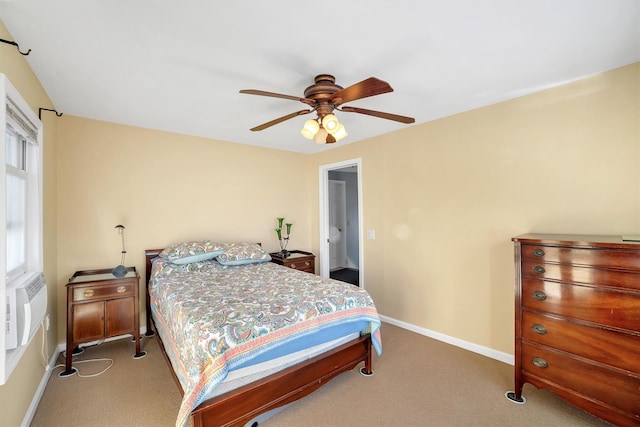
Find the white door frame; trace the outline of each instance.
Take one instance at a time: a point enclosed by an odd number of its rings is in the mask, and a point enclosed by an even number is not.
[[[320,166],[319,171],[319,252],[320,266],[319,271],[321,276],[326,277],[330,277],[330,253],[328,240],[329,236],[329,218],[328,191],[329,171],[343,168],[351,166],[356,166],[357,170],[358,206],[358,220],[359,240],[358,244],[359,256],[359,281],[360,287],[364,288],[364,267],[365,265],[363,253],[363,218],[362,189],[362,158],[358,158]]]

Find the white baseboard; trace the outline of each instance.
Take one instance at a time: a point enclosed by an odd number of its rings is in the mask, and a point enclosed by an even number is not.
[[[441,341],[490,358],[512,365],[514,365],[514,356],[511,354],[503,352],[483,346],[444,334],[424,328],[395,319],[386,316],[380,315],[381,320],[398,327]]]
[[[30,426],[40,401],[43,395],[55,364],[61,350],[60,344],[53,353],[48,363],[47,368],[44,373],[40,383],[36,391],[29,407],[21,424],[21,427],[26,427]]]

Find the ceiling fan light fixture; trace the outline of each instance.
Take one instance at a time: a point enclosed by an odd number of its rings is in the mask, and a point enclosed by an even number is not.
[[[314,137],[318,132],[320,127],[317,121],[313,119],[308,119],[305,123],[301,131],[302,135],[306,138],[309,139],[313,139]]]
[[[337,131],[340,125],[340,124],[336,116],[332,114],[326,114],[322,119],[322,125],[325,130],[330,134],[332,134]]]
[[[314,142],[318,144],[325,144],[327,143],[327,139],[328,133],[324,128],[320,128],[319,130],[313,138]]]
[[[339,124],[338,129],[332,134],[336,141],[337,142],[348,136],[348,135],[345,128],[343,124]]]
[[[239,93],[279,98],[305,103],[305,109],[285,115],[250,129],[252,131],[260,131],[280,123],[302,115],[315,112],[317,117],[311,120],[307,120],[300,132],[306,138],[320,144],[331,144],[343,139],[348,136],[345,128],[333,113],[335,111],[357,113],[407,124],[415,123],[415,119],[411,117],[342,105],[357,100],[394,91],[387,82],[373,77],[369,78],[345,88],[334,83],[336,78],[328,74],[320,74],[315,77],[315,83],[305,89],[303,97],[283,94],[253,89],[242,89]]]

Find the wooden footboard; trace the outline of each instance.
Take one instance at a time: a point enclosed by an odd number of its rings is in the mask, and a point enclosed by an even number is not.
[[[295,365],[284,370],[204,402],[192,412],[194,427],[213,426],[242,426],[260,414],[297,400],[309,394],[323,385],[331,379],[344,372],[352,369],[361,362],[365,360],[365,369],[371,373],[371,336],[367,335],[302,363]]]
[[[355,367],[361,362],[365,363],[364,371],[368,373],[372,372],[372,337],[368,334],[306,361],[290,367],[259,380],[205,401],[192,412],[193,427],[216,426],[241,426],[261,414],[299,399],[311,393],[336,376]],[[162,250],[146,250],[146,277],[148,286],[152,261]],[[174,378],[180,388],[180,385],[159,335],[156,335],[159,345]],[[147,289],[147,329],[149,332],[153,323]]]

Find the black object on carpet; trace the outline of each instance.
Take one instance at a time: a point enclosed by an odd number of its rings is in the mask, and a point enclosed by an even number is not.
[[[359,270],[355,269],[344,268],[330,272],[330,278],[346,282],[354,285],[359,287]]]

